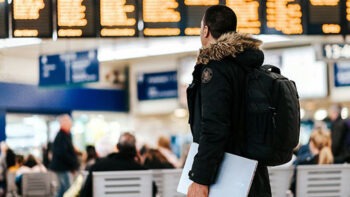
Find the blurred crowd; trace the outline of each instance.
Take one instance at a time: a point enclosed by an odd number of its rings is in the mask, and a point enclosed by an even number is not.
[[[55,187],[54,196],[63,197],[83,196],[85,197],[92,196],[92,171],[140,170],[153,169],[167,169],[182,168],[185,159],[180,159],[172,152],[171,147],[170,138],[166,136],[161,136],[158,140],[158,145],[155,147],[145,144],[137,148],[136,138],[132,133],[128,132],[123,133],[118,139],[110,140],[107,136],[99,140],[93,145],[88,145],[84,151],[80,151],[73,145],[71,133],[72,121],[69,115],[63,115],[58,118],[60,123],[60,130],[56,136],[54,142],[47,145],[43,150],[43,158],[37,158],[30,154],[25,156],[17,154],[3,142],[1,145],[0,170],[0,196],[5,196],[11,191],[8,191],[8,184],[14,184],[16,187],[16,195],[10,195],[15,196],[22,194],[22,175],[26,173],[49,172],[55,175],[54,183]],[[7,180],[9,174],[15,174],[15,179]],[[155,183],[153,189],[155,196],[157,189]]]
[[[301,165],[316,165],[337,164],[350,163],[350,119],[342,119],[341,116],[342,105],[337,104],[330,107],[329,112],[329,117],[324,121],[315,122],[314,127],[309,139],[309,142],[305,145],[300,146],[295,149],[295,156],[290,163],[291,163],[295,166],[290,188],[290,196],[295,196],[296,184],[296,180],[297,170],[296,166]],[[326,122],[331,124],[327,126]]]
[[[0,168],[0,196],[4,196],[9,193],[9,184],[15,185],[15,196],[22,193],[22,176],[26,173],[43,173],[48,172],[55,175],[54,184],[54,195],[59,197],[63,196],[67,197],[80,196],[88,197],[92,195],[92,171],[100,171],[136,170],[155,169],[165,169],[182,168],[185,160],[185,153],[183,158],[179,158],[172,152],[170,138],[166,136],[161,136],[158,140],[157,146],[152,146],[145,144],[141,146],[137,145],[136,138],[132,133],[128,132],[123,133],[118,139],[111,139],[107,136],[101,138],[93,145],[88,145],[84,151],[79,150],[73,145],[71,133],[72,121],[69,115],[63,115],[58,118],[60,125],[60,130],[56,136],[54,141],[43,148],[43,158],[36,158],[33,154],[25,155],[17,154],[2,141],[1,145]],[[330,108],[329,115],[329,119],[325,121],[316,122],[307,144],[296,147],[294,157],[288,165],[295,166],[295,170],[289,192],[292,196],[295,191],[297,170],[296,166],[300,165],[320,165],[329,164],[350,163],[350,120],[343,120],[340,115],[342,107],[338,105],[335,105]],[[153,193],[156,194],[157,188],[155,184],[153,186]],[[10,180],[8,174],[12,174],[14,178]],[[326,122],[330,123],[328,126]]]

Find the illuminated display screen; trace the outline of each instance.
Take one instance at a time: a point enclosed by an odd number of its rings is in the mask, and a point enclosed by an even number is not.
[[[8,19],[7,14],[8,16],[8,11],[7,2],[4,0],[0,0],[0,38],[4,38],[8,37]]]
[[[51,0],[30,0],[32,1],[24,0],[12,0],[12,29],[13,37],[52,37],[52,24],[51,20],[52,12],[52,7]]]
[[[93,37],[97,36],[96,13],[96,0],[57,0],[57,33],[58,37]]]
[[[100,34],[101,37],[128,37],[137,35],[137,11],[138,11],[137,7],[136,0],[100,0],[100,27],[101,25]]]
[[[302,6],[299,1],[293,0],[265,0],[264,6],[263,10],[265,11],[265,20],[263,29],[263,33],[268,34],[282,34],[293,35],[303,34],[304,32],[302,21],[303,14],[302,11]]]
[[[343,31],[342,26],[341,0],[309,0],[307,7],[308,9],[308,16],[305,24],[307,27],[307,34],[338,34]]]
[[[181,34],[180,23],[181,21],[180,4],[178,0],[143,0],[142,2],[144,27],[143,34],[146,36],[178,36]]]
[[[346,10],[345,25],[346,23],[345,27],[346,25],[346,30],[349,35],[350,31],[350,0],[346,0],[345,4]]]
[[[203,15],[205,13],[206,9],[213,5],[217,5],[221,3],[223,3],[218,0],[184,0],[186,20],[186,26],[184,31],[184,35],[191,35],[189,36],[195,35],[199,35],[200,33],[200,26]]]
[[[260,16],[261,16],[260,12],[261,8],[260,1],[258,0],[226,0],[226,6],[230,7],[236,14],[238,20],[237,25],[237,30],[240,32],[246,33],[257,34],[261,33],[261,27]]]
[[[244,33],[259,34],[304,35],[319,35],[340,34],[345,35],[350,34],[350,0],[53,0],[0,0],[0,38],[14,37],[51,37],[57,33],[57,37],[136,37],[142,34],[144,37],[167,36],[194,36],[200,34],[200,26],[202,18],[207,8],[214,5],[226,5],[235,11],[238,20],[237,25],[237,31]],[[11,1],[11,7],[7,4]],[[53,16],[53,10],[57,10]],[[53,32],[54,28],[58,32]]]

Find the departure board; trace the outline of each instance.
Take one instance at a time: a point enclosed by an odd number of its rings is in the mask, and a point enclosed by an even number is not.
[[[239,32],[255,34],[259,34],[261,31],[261,20],[260,22],[261,11],[260,13],[261,8],[260,1],[258,0],[226,0],[226,6],[230,7],[235,13],[237,17],[237,29]]]
[[[8,37],[8,6],[7,2],[4,0],[0,0],[0,38],[4,38]]]
[[[46,38],[56,34],[60,38],[83,37],[134,37],[141,36],[145,37],[168,36],[195,36],[200,34],[200,26],[202,18],[207,8],[214,5],[225,5],[234,10],[237,16],[237,31],[242,33],[259,34],[304,35],[350,35],[350,0],[0,0],[0,38],[15,37],[33,37]]]
[[[304,6],[308,9],[304,11],[308,13],[307,18],[305,22],[305,26],[307,27],[307,34],[339,34],[343,31],[342,28],[342,21],[341,0],[309,0],[307,6]]]
[[[184,31],[184,35],[191,35],[189,36],[195,35],[199,35],[200,33],[200,26],[202,18],[207,8],[214,5],[218,5],[223,2],[217,0],[184,0],[185,9],[186,23]]]
[[[12,0],[12,31],[13,37],[41,37],[43,38],[52,37],[52,22],[51,18],[52,14],[52,7],[51,0],[30,0],[32,1],[24,0]]]
[[[265,7],[263,7],[265,17],[264,22],[263,33],[268,34],[281,34],[294,35],[303,34],[304,32],[302,21],[303,14],[302,11],[302,6],[299,1],[295,0],[265,0],[264,3]]]
[[[178,0],[142,0],[142,9],[144,25],[144,29],[143,32],[144,36],[179,36],[181,33],[180,24],[181,20],[180,5]]]
[[[347,34],[349,34],[350,32],[350,0],[346,0],[345,5],[346,13],[345,11],[346,16],[345,18],[346,20],[345,19],[346,26],[345,24]]]
[[[137,35],[137,14],[138,10],[137,7],[136,0],[100,0],[100,10],[99,14],[100,24],[100,37],[129,37]]]
[[[93,37],[97,36],[96,13],[96,6],[97,8],[96,0],[57,0],[57,33],[58,37]]]

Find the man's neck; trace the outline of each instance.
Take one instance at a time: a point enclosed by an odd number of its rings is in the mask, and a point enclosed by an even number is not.
[[[70,130],[65,129],[61,128],[61,131],[67,134],[71,133],[70,132]]]

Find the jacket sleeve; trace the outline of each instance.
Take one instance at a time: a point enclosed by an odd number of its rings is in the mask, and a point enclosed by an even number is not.
[[[201,132],[199,140],[199,146],[197,155],[195,156],[193,165],[189,175],[190,179],[197,183],[205,185],[209,185],[215,182],[217,171],[221,163],[224,153],[225,146],[229,137],[231,126],[233,91],[229,82],[222,70],[218,67],[223,65],[221,65],[211,63],[203,67],[202,75],[201,90]]]

